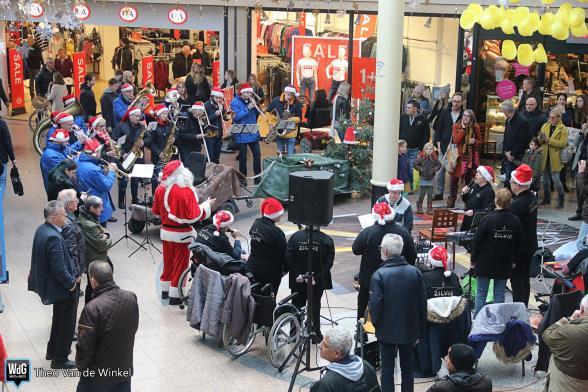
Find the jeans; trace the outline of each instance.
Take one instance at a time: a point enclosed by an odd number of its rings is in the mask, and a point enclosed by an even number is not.
[[[553,171],[551,169],[551,160],[549,155],[545,164],[545,168],[543,171],[543,193],[546,198],[549,193],[549,189],[551,186],[551,180],[553,180],[553,185],[554,185],[558,195],[562,198],[564,196],[563,183],[562,185],[561,180],[559,177],[559,172]]]
[[[37,74],[39,71],[39,69],[31,68],[28,69],[29,75],[29,91],[31,99],[35,97],[35,82],[36,82],[35,78]]]
[[[77,387],[76,392],[131,392],[131,380],[117,383],[106,383],[94,382],[88,379],[81,377]]]
[[[402,381],[401,388],[402,392],[414,392],[413,362],[414,344],[401,344],[403,345],[387,344],[380,341],[381,361],[382,365],[381,372],[381,390],[386,392],[395,390],[394,376],[395,360],[398,352],[400,357],[401,377]]]
[[[79,286],[76,286],[75,290],[69,293],[68,297],[58,301],[53,304],[53,311],[50,338],[47,347],[47,356],[52,358],[56,362],[63,362],[68,360],[76,324],[77,317],[77,313]]]
[[[432,203],[433,188],[433,186],[421,186],[420,188],[420,192],[418,200],[418,203],[423,203],[424,198],[426,193],[427,197],[427,201],[428,203]]]
[[[239,157],[239,171],[245,176],[247,176],[247,147],[249,147],[252,153],[253,157],[253,168],[255,176],[261,172],[261,161],[259,141],[249,143],[238,143]],[[260,180],[256,179],[256,183]]]
[[[578,239],[577,239],[576,243],[578,251],[586,249],[588,249],[588,247],[585,243],[586,237],[588,234],[588,223],[582,221],[579,231]]]
[[[2,163],[0,162],[3,166],[3,171],[1,175],[0,176],[0,196],[3,200],[4,195],[6,191],[6,180],[8,167],[7,163]]]
[[[407,151],[409,162],[409,171],[408,175],[409,177],[410,189],[414,191],[414,178],[413,174],[414,168],[414,163],[417,157],[420,152],[420,148],[408,148]]]
[[[478,276],[477,279],[477,289],[475,301],[475,315],[485,306],[490,280],[492,279]],[[504,303],[505,299],[505,295],[507,279],[494,279],[494,287],[493,291],[494,299],[494,303]]]
[[[511,162],[504,160],[502,163],[502,167],[504,172],[505,178],[505,183],[504,183],[506,188],[510,189],[510,183],[511,173],[516,169],[515,165]]]
[[[302,78],[300,81],[300,95],[305,96],[306,96],[306,92],[308,92],[308,97],[310,102],[314,102],[315,98],[315,89],[316,87],[314,78]]]
[[[336,94],[339,87],[343,81],[338,81],[332,80],[332,82],[329,93],[329,98],[328,96],[329,101],[333,101],[332,100]]]
[[[445,190],[445,177],[446,171],[445,169],[442,165],[435,177],[435,185],[436,183],[435,195],[443,195]]]
[[[285,152],[289,155],[295,154],[295,152],[296,138],[283,138],[277,137],[276,141],[278,152]]]
[[[220,157],[221,153],[222,145],[223,142],[221,137],[216,137],[218,138],[206,138],[205,141],[211,161],[212,162],[218,164],[219,164]]]

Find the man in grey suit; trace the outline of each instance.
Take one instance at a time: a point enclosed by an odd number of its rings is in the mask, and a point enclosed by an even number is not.
[[[75,329],[77,312],[78,296],[78,285],[81,279],[76,276],[74,263],[71,258],[65,241],[61,235],[61,231],[66,222],[66,213],[63,203],[59,201],[50,201],[44,208],[45,222],[37,228],[34,236],[32,249],[31,266],[28,281],[28,289],[37,293],[45,305],[53,304],[53,316],[50,337],[47,347],[46,359],[51,361],[51,369],[75,368],[75,362],[68,360]]]

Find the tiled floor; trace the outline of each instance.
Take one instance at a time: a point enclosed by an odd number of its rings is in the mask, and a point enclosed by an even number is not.
[[[115,281],[123,288],[134,291],[138,296],[140,312],[140,325],[136,338],[134,355],[135,375],[132,382],[134,391],[254,391],[258,392],[287,390],[291,369],[280,375],[268,362],[263,339],[259,335],[250,353],[234,361],[212,338],[203,339],[199,332],[190,328],[185,320],[185,310],[161,304],[156,295],[156,280],[161,257],[157,252],[138,251],[132,258],[127,257],[135,248],[133,243],[124,241],[108,252],[115,265]],[[31,134],[24,122],[10,121],[17,159],[25,189],[25,196],[17,197],[9,190],[5,198],[5,224],[10,284],[0,286],[6,307],[0,318],[0,329],[7,347],[9,357],[30,357],[35,368],[48,368],[50,363],[44,359],[51,319],[51,308],[41,304],[36,294],[27,291],[26,278],[29,270],[32,238],[35,229],[42,221],[42,209],[45,197],[38,165],[38,158],[32,149]],[[353,219],[336,218],[332,230],[346,230],[335,236],[338,252],[333,273],[337,289],[327,294],[331,310],[327,309],[327,299],[323,297],[323,315],[339,321],[346,328],[353,331],[356,300],[356,293],[350,290],[352,272],[358,269],[359,259],[351,255],[348,249],[352,240],[346,232],[358,232],[361,226]],[[532,375],[527,364],[527,376],[522,380],[519,366],[506,366],[498,363],[488,348],[480,362],[480,369],[491,376],[495,385],[501,389],[539,390],[542,383]],[[61,376],[54,378],[33,377],[32,382],[18,389],[25,392],[74,391],[78,380]],[[367,211],[369,202],[348,199],[335,204],[335,216]],[[235,227],[246,234],[257,213],[257,204],[250,210],[241,202],[242,213],[237,216]],[[318,372],[300,374],[296,381],[295,390],[304,389],[318,377]],[[119,223],[108,224],[113,239],[122,236],[122,214],[118,211]],[[567,214],[547,210],[541,215],[564,222]],[[431,384],[430,380],[417,380],[416,391],[425,391]],[[157,228],[152,228],[151,233],[157,246],[161,247]],[[234,155],[222,155],[226,164],[235,165]],[[290,293],[284,283],[279,295],[283,297]],[[264,153],[273,154],[273,147],[263,146]],[[313,364],[317,355],[313,348]]]

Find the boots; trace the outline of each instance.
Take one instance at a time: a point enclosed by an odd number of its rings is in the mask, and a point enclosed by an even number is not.
[[[564,207],[564,195],[558,195],[558,202],[556,206],[556,209],[563,209]]]
[[[550,198],[551,193],[549,192],[545,192],[544,190],[544,196],[542,201],[541,201],[540,205],[550,205],[551,201],[551,196]]]
[[[447,200],[447,208],[453,208],[455,207],[456,197],[454,196],[449,196]]]
[[[427,207],[426,214],[429,215],[433,215],[434,211],[433,213],[432,201],[428,201],[427,203]]]
[[[424,214],[423,208],[421,207],[423,207],[423,203],[417,201],[417,209],[416,213],[419,214]]]
[[[442,201],[443,199],[443,194],[441,193],[434,195],[432,200],[435,201]]]

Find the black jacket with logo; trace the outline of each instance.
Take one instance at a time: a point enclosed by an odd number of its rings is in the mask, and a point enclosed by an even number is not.
[[[419,151],[423,149],[425,143],[429,142],[430,132],[429,125],[427,119],[421,115],[417,115],[414,119],[411,125],[409,115],[403,114],[400,119],[400,139],[406,140],[408,149],[419,149]]]
[[[321,231],[314,231],[312,241],[313,245],[312,250],[312,270],[315,282],[315,288],[323,290],[333,288],[331,275],[330,271],[333,265],[335,256],[335,250],[334,243],[331,237]],[[297,275],[303,275],[307,272],[308,260],[308,231],[301,230],[294,234],[288,241],[286,255],[289,268],[289,286],[292,291],[306,291],[306,283],[300,283],[296,282]]]
[[[537,198],[531,190],[527,190],[514,197],[508,209],[517,216],[521,222],[522,228],[521,245],[519,249],[519,263],[516,269],[523,268],[528,271],[531,258],[538,246],[537,233],[537,221],[538,205]]]
[[[256,281],[260,283],[271,283],[275,294],[277,291],[283,274],[288,271],[288,266],[286,258],[286,252],[287,244],[284,232],[276,226],[274,221],[266,217],[262,217],[255,220],[249,232],[251,243],[251,251],[248,261],[248,265],[254,275]]]
[[[473,210],[475,215],[476,212],[488,211],[493,204],[495,196],[494,190],[491,184],[488,183],[481,187],[475,183],[469,185],[469,191],[461,196],[465,204],[464,211]],[[465,231],[470,229],[474,216],[466,216],[464,216],[460,230]]]
[[[228,237],[225,233],[219,233],[219,235],[214,235],[217,226],[209,225],[198,231],[197,238],[197,242],[206,245],[213,251],[226,254],[232,257],[236,260],[240,260],[242,250],[240,240],[234,240],[234,246],[232,246]]]

